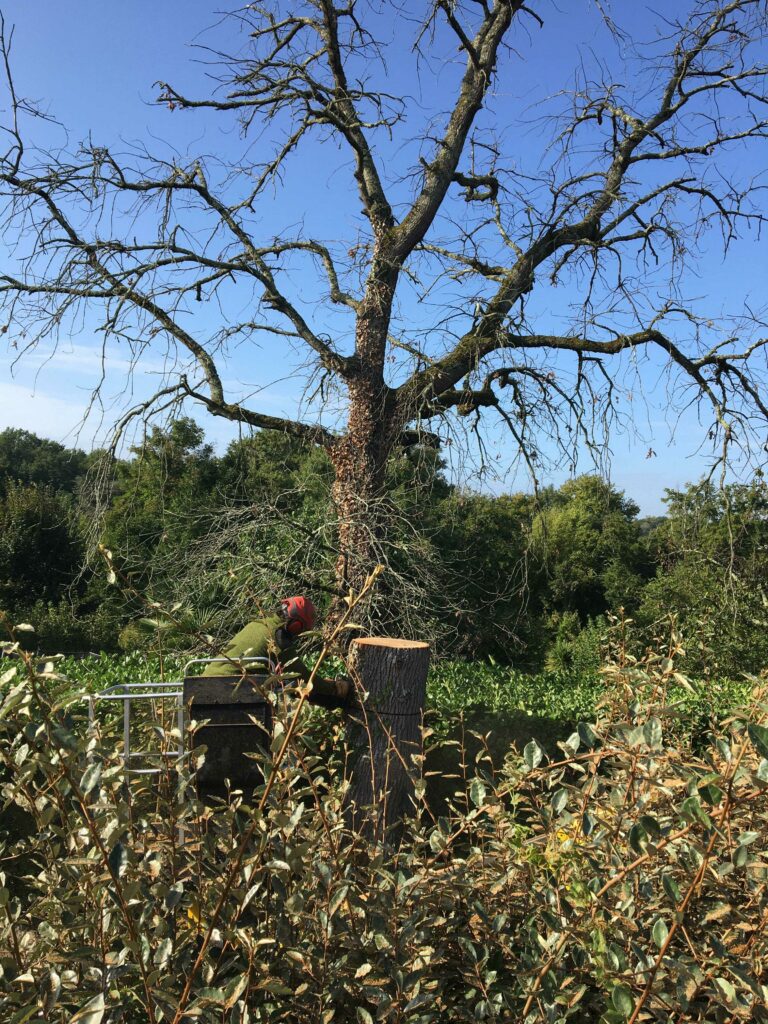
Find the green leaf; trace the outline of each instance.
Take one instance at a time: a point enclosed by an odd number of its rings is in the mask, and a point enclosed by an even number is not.
[[[586,747],[590,748],[594,748],[598,741],[598,737],[591,726],[587,723],[579,722],[577,728],[579,737]]]
[[[732,858],[733,864],[737,867],[742,867],[746,865],[750,857],[750,852],[747,846],[739,845],[734,852]]]
[[[102,771],[102,767],[99,762],[95,762],[86,769],[80,781],[80,788],[84,795],[88,795],[93,790],[100,780]]]
[[[484,785],[480,779],[475,778],[471,781],[469,792],[470,798],[475,807],[479,808],[482,807],[485,801],[486,794],[486,790]]]
[[[650,815],[641,815],[637,822],[645,829],[648,835],[656,839],[660,838],[662,834],[661,826],[659,824],[656,818]]]
[[[716,977],[714,980],[716,984],[728,1002],[732,1004],[736,1002],[736,990],[732,983],[727,979],[723,977]]]
[[[652,937],[654,942],[659,949],[661,949],[668,938],[669,932],[668,928],[665,922],[662,918],[658,918],[654,924],[652,931]]]
[[[752,723],[748,723],[748,735],[756,749],[763,758],[768,758],[768,728]]]
[[[280,859],[273,859],[266,862],[265,867],[272,871],[278,872],[282,871],[287,872],[291,871],[290,866],[287,861]]]
[[[758,779],[765,782],[768,782],[768,759],[763,759],[760,763],[757,770],[756,774]]]
[[[668,897],[676,904],[680,902],[682,898],[681,892],[676,882],[673,877],[665,873],[662,877],[662,885]]]
[[[429,843],[431,850],[435,853],[440,853],[445,849],[447,844],[445,836],[436,828],[430,835]]]
[[[630,828],[628,839],[630,847],[638,854],[643,854],[648,846],[649,838],[648,834],[641,824],[636,823]]]
[[[184,887],[182,882],[176,882],[169,890],[165,897],[165,905],[168,909],[172,909],[177,906],[183,897]]]
[[[245,990],[248,983],[249,977],[247,972],[243,972],[231,980],[225,989],[225,998],[224,1005],[225,1009],[231,1009]]]
[[[361,1007],[357,1007],[356,1010],[357,1018],[360,1024],[374,1024],[374,1020],[369,1011]]]
[[[681,806],[681,811],[684,816],[690,820],[697,820],[708,826],[711,824],[709,817],[703,809],[698,798],[693,796],[685,798]]]
[[[110,869],[117,878],[121,877],[127,865],[128,856],[127,849],[121,842],[117,842],[110,852],[108,859]]]
[[[657,717],[653,717],[646,722],[643,728],[643,734],[646,744],[653,749],[661,748],[663,735],[661,722]]]
[[[543,750],[537,741],[533,739],[525,746],[523,754],[525,763],[530,770],[534,770],[542,761],[544,754]]]
[[[611,995],[611,1001],[615,1009],[619,1013],[625,1018],[629,1017],[634,1007],[634,998],[631,990],[626,984],[620,983],[613,988]]]
[[[745,846],[750,845],[756,841],[760,835],[758,832],[750,831],[745,831],[739,835],[737,841],[739,845]]]
[[[349,885],[343,885],[334,895],[329,904],[328,914],[332,918],[344,902],[347,897],[349,890]]]
[[[203,987],[197,992],[195,1004],[212,1005],[220,1006],[224,1004],[225,1000],[225,994],[223,989],[215,987]]]
[[[156,966],[161,967],[165,965],[169,959],[173,948],[172,940],[168,937],[165,937],[160,943],[153,957],[153,962]]]
[[[559,815],[563,811],[567,804],[568,798],[568,791],[564,788],[559,788],[554,794],[551,801],[552,809],[555,815]]]
[[[717,786],[710,783],[699,788],[698,792],[706,804],[713,807],[717,806],[723,800],[724,792]]]
[[[299,914],[303,910],[305,902],[304,896],[299,892],[294,892],[285,902],[285,906],[290,914]]]
[[[105,1010],[104,995],[100,993],[88,1001],[88,1002],[70,1018],[69,1024],[101,1024]]]

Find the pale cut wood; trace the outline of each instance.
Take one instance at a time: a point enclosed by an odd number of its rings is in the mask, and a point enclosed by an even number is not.
[[[347,796],[349,821],[353,828],[361,829],[378,838],[395,838],[403,818],[413,811],[414,777],[419,770],[413,759],[422,753],[422,722],[430,655],[429,644],[396,638],[375,638],[354,639],[350,646],[350,667],[360,703],[347,712],[347,735],[351,753],[350,784]]]
[[[357,638],[353,643],[365,646],[380,646],[403,649],[429,649],[429,644],[423,642],[406,640],[407,639],[382,637],[371,637],[367,638]]]

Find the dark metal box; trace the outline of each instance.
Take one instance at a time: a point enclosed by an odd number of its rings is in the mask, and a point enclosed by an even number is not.
[[[185,677],[183,687],[184,702],[190,720],[200,723],[195,729],[192,738],[192,747],[204,745],[206,749],[205,760],[197,775],[198,783],[204,787],[223,787],[226,779],[237,789],[261,784],[263,777],[258,761],[246,755],[268,750],[272,732],[272,707],[265,697],[268,676]]]

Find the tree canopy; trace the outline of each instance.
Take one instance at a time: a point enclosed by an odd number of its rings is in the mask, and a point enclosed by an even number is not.
[[[0,488],[4,487],[8,480],[28,484],[42,484],[72,493],[78,482],[86,475],[89,459],[85,452],[77,449],[69,449],[57,442],[43,438],[22,429],[9,428],[0,432]]]
[[[573,464],[581,444],[600,457],[609,430],[633,420],[645,364],[664,380],[671,408],[699,407],[703,438],[720,462],[734,445],[746,458],[764,455],[766,338],[760,315],[737,295],[721,319],[685,295],[684,273],[697,267],[703,243],[722,247],[764,218],[747,154],[768,135],[764,4],[756,0],[693,0],[670,16],[648,13],[645,39],[622,38],[611,55],[588,61],[574,39],[572,69],[551,68],[549,121],[534,162],[518,146],[529,120],[515,103],[505,108],[506,85],[525,69],[519,48],[527,33],[547,33],[558,12],[520,0],[438,0],[408,19],[397,2],[270,1],[232,10],[210,50],[212,78],[200,94],[161,82],[156,101],[187,117],[204,110],[243,133],[243,153],[236,161],[142,144],[121,152],[88,138],[77,149],[42,152],[34,143],[33,107],[15,89],[8,59],[7,146],[0,159],[5,234],[17,241],[17,258],[0,277],[4,315],[27,347],[65,335],[84,316],[134,360],[148,349],[162,352],[168,372],[153,396],[135,407],[136,416],[192,398],[216,416],[323,446],[333,467],[338,591],[358,586],[382,552],[391,521],[386,496],[389,458],[401,447],[439,445],[464,425],[478,430],[487,412],[498,418],[536,482],[548,460]],[[260,397],[268,381],[255,371],[241,393],[227,382],[228,358],[234,349],[256,351],[264,338],[279,342],[284,365],[304,375],[307,399],[303,415],[276,415]],[[337,146],[336,174],[356,192],[359,213],[350,210],[338,185],[327,195],[340,214],[324,232],[303,200],[302,170],[311,165],[313,146]],[[276,189],[294,212],[290,224],[264,230],[264,214]],[[405,81],[424,81],[425,108],[391,83],[390,60]],[[330,394],[342,402],[340,418],[322,418],[319,409]],[[217,309],[214,326],[193,316],[198,302]]]

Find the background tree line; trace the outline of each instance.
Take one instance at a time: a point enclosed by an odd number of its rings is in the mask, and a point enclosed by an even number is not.
[[[768,664],[766,573],[768,566],[768,489],[762,477],[721,489],[705,481],[666,493],[666,516],[640,519],[638,505],[606,482],[588,474],[533,494],[478,495],[448,482],[438,454],[429,448],[411,448],[388,464],[387,541],[379,552],[404,635],[432,638],[440,655],[488,658],[526,668],[597,669],[600,639],[608,614],[631,616],[649,642],[676,621],[686,642],[689,672],[703,666],[727,676],[758,670]],[[180,648],[193,646],[200,631],[221,637],[284,591],[305,590],[326,607],[334,599],[337,558],[331,491],[334,473],[324,451],[289,436],[263,431],[233,442],[218,456],[192,419],[178,419],[164,428],[153,427],[125,459],[112,460],[103,452],[85,453],[13,428],[0,433],[0,606],[16,620],[33,622],[38,647],[45,652],[129,648],[160,642]],[[94,549],[101,542],[113,551],[130,586],[110,586]],[[152,601],[174,610],[171,621],[146,610]]]

